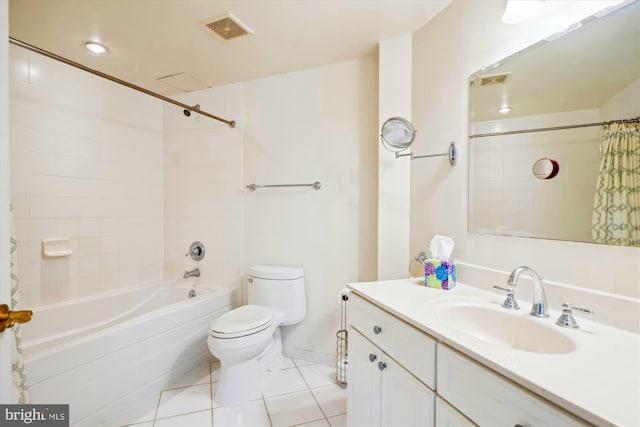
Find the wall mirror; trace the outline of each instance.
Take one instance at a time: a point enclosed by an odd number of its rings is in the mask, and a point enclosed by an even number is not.
[[[469,82],[469,228],[470,232],[632,246],[640,246],[640,80],[640,0],[608,13],[592,16],[560,35],[553,36],[471,75]],[[540,171],[541,159],[553,159],[558,165],[553,179],[540,179],[531,171]]]

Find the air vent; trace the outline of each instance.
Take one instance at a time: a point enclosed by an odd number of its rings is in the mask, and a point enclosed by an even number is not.
[[[506,73],[502,74],[499,74],[487,76],[482,76],[478,78],[479,82],[479,86],[485,86],[499,84],[503,84],[507,82],[510,73]]]
[[[254,35],[253,31],[239,21],[234,16],[229,13],[214,19],[213,21],[205,24],[206,27],[222,38],[226,40],[246,35]]]

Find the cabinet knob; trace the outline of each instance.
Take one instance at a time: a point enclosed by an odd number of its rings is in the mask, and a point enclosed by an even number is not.
[[[378,357],[374,354],[369,354],[369,361],[373,363],[377,358]]]
[[[382,362],[378,362],[378,368],[381,372],[382,371],[387,367],[386,363]]]
[[[380,326],[376,325],[373,328],[374,335],[375,333],[376,335],[381,333],[382,332],[382,328]]]

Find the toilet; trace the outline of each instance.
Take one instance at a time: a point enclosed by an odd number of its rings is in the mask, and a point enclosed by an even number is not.
[[[301,321],[306,314],[304,274],[303,269],[298,268],[259,265],[249,268],[247,283],[248,305],[242,306],[224,314],[212,321],[207,342],[210,352],[220,360],[220,378],[214,399],[218,405],[227,406],[242,404],[258,394],[280,369],[283,362],[280,326],[292,325]]]

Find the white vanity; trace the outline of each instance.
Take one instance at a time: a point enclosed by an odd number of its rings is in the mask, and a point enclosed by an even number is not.
[[[500,307],[505,296],[460,284],[450,292],[421,286],[422,278],[380,282],[349,284],[352,291],[349,302],[348,426],[352,427],[367,426],[554,426],[609,425],[640,426],[640,339],[636,334],[580,318],[581,329],[565,329],[554,324],[561,311],[552,307],[549,318],[535,318],[528,315],[528,304],[521,302],[522,310],[512,311]]]

